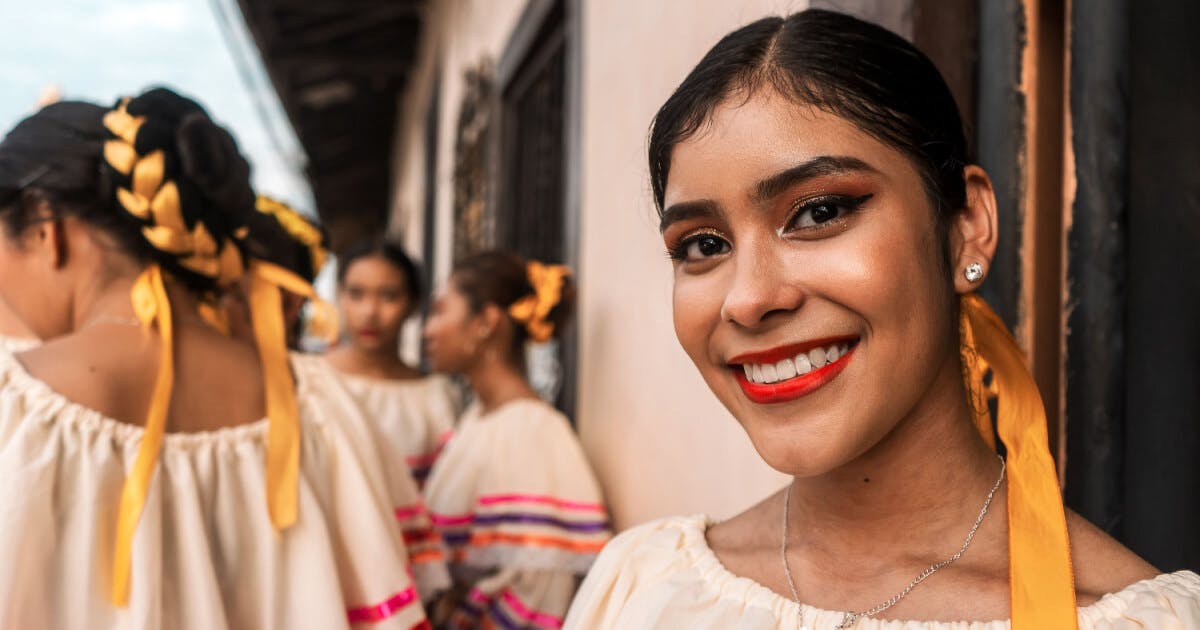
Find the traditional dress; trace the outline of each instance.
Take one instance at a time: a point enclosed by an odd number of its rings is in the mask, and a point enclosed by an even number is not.
[[[273,526],[265,503],[267,419],[217,431],[165,435],[133,540],[128,605],[118,607],[111,601],[116,523],[122,491],[145,431],[142,427],[116,421],[71,401],[28,373],[14,356],[0,352],[0,523],[0,628],[240,629],[373,627],[404,629],[428,627],[392,513],[394,507],[369,427],[360,416],[344,414],[343,391],[301,361],[293,362],[299,410],[301,446],[298,517],[294,524],[280,531]]]
[[[405,425],[403,419],[379,418],[365,412],[361,404],[361,397],[356,395],[350,385],[323,357],[314,355],[292,354],[292,362],[306,370],[326,386],[328,398],[341,409],[341,414],[358,418],[368,432],[387,487],[389,506],[400,529],[412,567],[419,594],[425,602],[450,586],[445,547],[441,536],[434,527],[429,513],[401,448],[409,443],[394,434],[394,427]]]
[[[566,417],[539,399],[514,400],[483,416],[478,406],[469,409],[433,470],[425,492],[434,520],[451,551],[451,571],[456,585],[466,596],[451,617],[450,627],[558,628],[581,577],[609,537],[609,526],[599,487]]]
[[[635,630],[653,628],[769,630],[800,627],[801,612],[806,629],[833,630],[844,620],[844,613],[802,606],[747,578],[738,576],[726,570],[706,542],[705,533],[712,521],[703,516],[667,518],[624,531],[605,548],[584,583],[565,623],[568,629],[602,630],[607,629]],[[1132,584],[1122,591],[1107,595],[1093,605],[1077,609],[1079,629],[1146,628],[1179,630],[1200,628],[1200,576],[1188,570]],[[1009,628],[1009,621],[965,622],[954,623],[880,620],[864,617],[853,627],[857,630],[1001,630]]]
[[[355,397],[369,420],[376,425],[382,439],[386,440],[389,453],[400,458],[409,468],[418,485],[423,487],[433,465],[452,433],[454,422],[460,412],[459,397],[449,379],[437,375],[407,380],[383,379],[339,373],[345,385]]]

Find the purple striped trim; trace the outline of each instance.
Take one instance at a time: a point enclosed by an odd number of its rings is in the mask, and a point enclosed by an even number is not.
[[[548,525],[572,531],[587,532],[597,532],[604,531],[608,525],[607,521],[579,522],[566,521],[550,516],[535,514],[512,513],[491,514],[477,515],[473,518],[475,524],[487,525],[503,523],[531,523]]]

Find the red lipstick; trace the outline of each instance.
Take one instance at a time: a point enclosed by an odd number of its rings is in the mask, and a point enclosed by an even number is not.
[[[817,340],[777,348],[763,352],[741,354],[730,361],[736,380],[748,398],[757,404],[773,404],[793,401],[812,393],[837,377],[845,368],[853,357],[857,346],[857,339],[844,337]],[[813,348],[831,346],[840,343],[850,343],[847,353],[834,362],[812,370],[805,374],[772,384],[760,384],[749,381],[742,367],[743,364],[768,364],[794,357]]]

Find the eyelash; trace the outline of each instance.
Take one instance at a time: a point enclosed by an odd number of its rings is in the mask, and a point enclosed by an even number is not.
[[[690,247],[697,239],[705,237],[713,237],[728,242],[728,238],[720,232],[712,229],[702,229],[684,237],[668,248],[667,255],[671,260],[679,262],[687,260],[687,251]]]
[[[798,205],[785,224],[783,233],[797,232],[820,231],[839,224],[848,216],[860,210],[865,203],[872,198],[874,194],[868,194],[857,197],[851,197],[843,195],[835,195],[806,200]],[[815,226],[792,228],[798,218],[809,212],[824,206],[832,207],[841,210],[837,217]]]
[[[873,193],[856,197],[851,197],[843,195],[836,195],[807,200],[799,204],[794,210],[785,225],[784,233],[800,231],[819,231],[840,223],[848,216],[860,210],[867,200],[873,197]],[[710,229],[704,229],[692,233],[681,239],[672,246],[668,248],[667,255],[672,261],[685,261],[687,257],[687,251],[697,239],[705,237],[714,237],[728,242],[728,238],[718,231]],[[843,211],[835,218],[816,226],[797,228],[790,228],[799,217],[822,206],[831,206]]]

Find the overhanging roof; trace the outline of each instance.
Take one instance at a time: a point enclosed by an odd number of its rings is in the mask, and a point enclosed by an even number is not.
[[[333,235],[335,247],[345,246],[351,240],[367,234],[381,232],[386,225],[392,143],[398,95],[403,91],[414,62],[425,0],[237,0],[271,80],[309,158],[308,173],[320,215]]]

